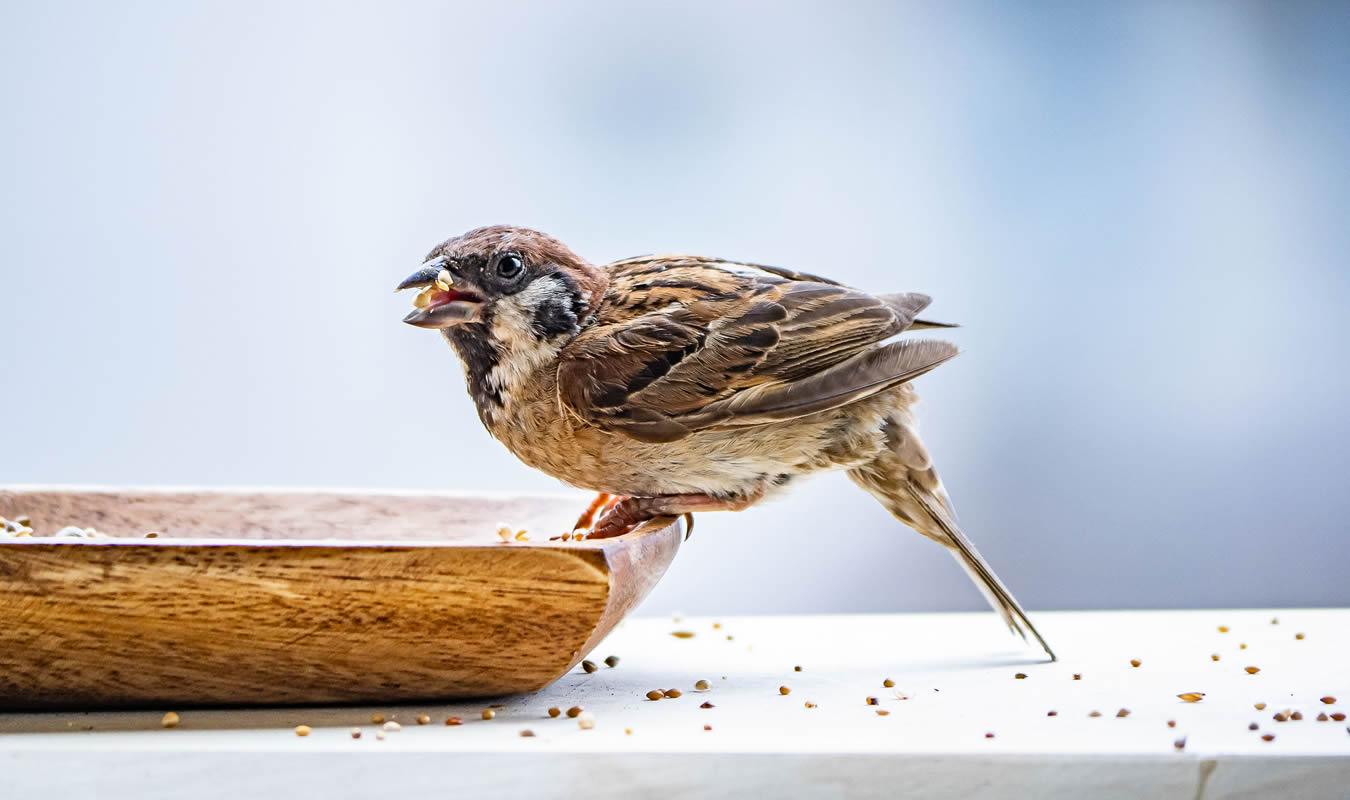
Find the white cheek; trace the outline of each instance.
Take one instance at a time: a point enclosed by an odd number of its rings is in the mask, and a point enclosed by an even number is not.
[[[537,311],[546,301],[566,296],[566,288],[557,278],[546,277],[538,279],[516,294],[504,297],[496,302],[493,308],[492,336],[502,345],[504,352],[498,363],[488,375],[488,383],[500,391],[508,402],[514,390],[539,369],[552,363],[563,343],[557,341],[540,341],[531,327]]]

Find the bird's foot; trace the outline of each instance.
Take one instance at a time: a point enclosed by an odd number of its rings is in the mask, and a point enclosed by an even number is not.
[[[585,511],[580,516],[572,529],[574,531],[591,529],[597,515],[601,513],[615,502],[615,498],[609,494],[601,492],[597,494]]]
[[[697,511],[744,510],[763,497],[763,489],[751,494],[728,498],[702,494],[686,494],[655,497],[631,497],[620,500],[594,525],[587,539],[611,538],[629,533],[643,523],[655,517],[689,515]]]

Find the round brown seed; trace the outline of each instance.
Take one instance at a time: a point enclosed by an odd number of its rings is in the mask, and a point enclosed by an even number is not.
[[[1326,713],[1324,712],[1318,714],[1316,718],[1317,721],[1327,721],[1330,719]]]
[[[421,714],[416,717],[416,721],[418,725],[424,725],[429,724],[431,720],[429,716],[425,714]]]
[[[581,664],[583,671],[589,674],[597,671],[598,667],[595,663],[585,659]]]
[[[1101,712],[1094,710],[1090,712],[1088,716],[1094,718],[1099,717],[1101,716]]]
[[[561,709],[557,707],[550,707],[547,711],[548,717],[555,718],[561,715]]]
[[[180,722],[180,716],[175,712],[170,711],[164,714],[161,720],[162,727],[167,728],[176,728]]]
[[[1175,728],[1176,724],[1176,720],[1168,720],[1166,724],[1170,728]]]
[[[310,726],[301,724],[295,727],[294,731],[297,736],[302,737],[308,736],[312,730]]]
[[[1186,738],[1182,737],[1174,741],[1174,748],[1178,750],[1184,749],[1186,744]]]
[[[534,737],[535,735],[533,731],[528,729],[520,731],[519,736],[523,738]]]
[[[574,706],[569,708],[566,712],[566,716],[570,718],[575,718],[579,716],[584,710],[578,706]]]
[[[1216,653],[1215,654],[1211,654],[1211,660],[1216,662],[1220,660],[1220,655]]]
[[[786,695],[790,694],[790,688],[784,685],[779,687],[779,691],[780,695]]]
[[[646,695],[647,699],[654,701],[659,700],[665,697],[664,691],[656,690],[650,690]]]
[[[878,705],[879,701],[876,697],[867,697],[865,702],[869,705]]]
[[[1346,714],[1339,712],[1330,714],[1331,719],[1339,722],[1346,720]]]
[[[1254,722],[1249,723],[1248,730],[1254,731],[1259,729],[1258,723]]]
[[[1116,718],[1120,718],[1129,717],[1130,712],[1127,708],[1122,708],[1117,711]]]
[[[992,739],[995,738],[995,734],[992,732],[986,732],[984,736],[984,738],[988,739]]]
[[[691,631],[674,631],[670,634],[677,638],[686,639],[694,637],[695,633]]]
[[[374,724],[379,725],[384,723],[386,719],[385,715],[378,713],[373,713],[370,718],[373,725]]]
[[[1081,680],[1081,674],[1073,674],[1072,679],[1075,680]]]
[[[665,697],[673,699],[682,696],[682,692],[680,690],[673,688],[664,690]]]
[[[894,681],[888,678],[883,681],[883,687],[887,688],[891,688],[895,686]]]
[[[1260,668],[1253,666],[1249,666],[1244,668],[1248,674],[1256,674],[1260,672]]]
[[[1273,741],[1275,737],[1274,734],[1267,733],[1262,735],[1261,738],[1264,741]]]
[[[796,665],[795,667],[794,665],[794,672],[800,672],[802,671],[802,667],[800,665]]]
[[[1218,626],[1218,632],[1222,633],[1226,633],[1229,632],[1229,628],[1226,626],[1222,625]]]
[[[883,709],[877,709],[876,714],[880,716],[884,716],[889,715],[890,711]]]
[[[1306,636],[1302,633],[1296,633],[1294,638],[1297,640],[1303,640]]]
[[[352,739],[360,739],[362,735],[360,728],[355,727],[350,730],[350,735]]]
[[[706,701],[700,705],[700,708],[705,709],[710,709],[716,707],[710,702],[706,702]]]
[[[1028,676],[1024,673],[1016,673],[1014,676],[1015,679],[1019,679],[1019,680],[1028,678],[1026,677]]]
[[[608,667],[612,668],[617,666],[620,661],[619,657],[613,655],[605,657],[604,662]]]
[[[1132,667],[1137,668],[1143,663],[1138,659],[1131,659],[1130,663]]]
[[[1319,699],[1321,703],[1330,705],[1336,703],[1336,698],[1333,696],[1325,696]]]
[[[494,719],[495,715],[495,711],[491,709],[485,709],[481,714],[481,718],[484,720],[490,720]]]
[[[1254,708],[1257,710],[1263,710],[1267,707],[1267,703],[1262,702],[1254,704]]]
[[[451,717],[446,720],[446,726],[459,726],[463,724],[462,719],[458,717]]]
[[[1058,712],[1054,710],[1051,710],[1047,712],[1047,717],[1054,717],[1058,715]]]
[[[1176,696],[1185,702],[1190,703],[1199,702],[1205,696],[1203,692],[1191,692],[1187,693],[1183,693]]]
[[[817,708],[817,704],[809,701],[804,702],[804,707],[808,709],[812,709]]]
[[[1293,711],[1290,715],[1290,719],[1295,721],[1304,719],[1300,711]]]
[[[700,680],[696,682],[694,689],[700,691],[705,691],[710,688],[709,683],[705,680]]]

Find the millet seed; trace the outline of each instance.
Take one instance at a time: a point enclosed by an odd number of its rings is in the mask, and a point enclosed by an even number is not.
[[[597,671],[598,667],[595,663],[588,660],[584,660],[581,665],[584,671],[589,674]]]
[[[167,728],[173,728],[177,727],[180,721],[179,715],[175,712],[170,711],[164,714],[161,720],[162,727]]]
[[[562,711],[557,707],[550,707],[547,711],[548,717],[555,718],[561,715]]]
[[[481,712],[481,720],[491,720],[495,718],[495,711],[491,709],[486,709]]]
[[[779,687],[779,691],[780,695],[786,695],[790,694],[790,688],[784,685]]]
[[[570,718],[575,718],[583,713],[583,709],[578,706],[574,706],[569,708],[566,712],[566,716]]]
[[[304,725],[303,724],[295,727],[294,731],[297,736],[302,737],[308,736],[312,730],[310,726]]]

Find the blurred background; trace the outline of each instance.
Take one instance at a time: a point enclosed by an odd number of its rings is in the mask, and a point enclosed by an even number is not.
[[[390,292],[435,243],[477,225],[507,222],[549,231],[595,263],[660,250],[716,255],[819,272],[872,291],[926,291],[966,354],[918,382],[926,437],[970,535],[1029,609],[1350,605],[1348,336],[1342,322],[1350,291],[1350,4],[1289,2],[974,3],[668,3],[8,2],[0,5],[0,367],[0,483],[188,484],[554,490],[558,483],[519,464],[479,426],[454,357],[438,336],[400,324],[411,298]],[[985,608],[982,599],[943,550],[902,527],[841,476],[827,476],[743,515],[708,514],[644,609],[648,613],[795,613]]]

